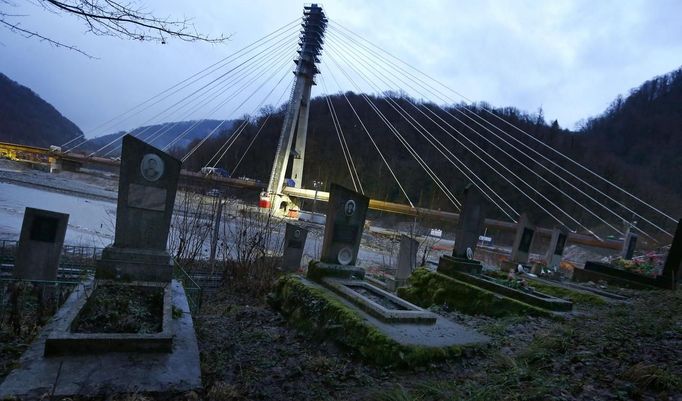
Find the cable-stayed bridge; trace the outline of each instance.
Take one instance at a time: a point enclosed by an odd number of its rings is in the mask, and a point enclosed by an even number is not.
[[[102,123],[88,132],[91,139],[76,137],[50,152],[53,162],[117,164],[111,157],[118,151],[123,134],[95,150],[89,147],[94,137],[133,122],[148,128],[135,131],[135,136],[153,145],[164,140],[162,150],[170,151],[203,120],[227,115],[224,123],[248,114],[224,135],[219,124],[180,156],[183,163],[190,162],[219,138],[224,138],[202,164],[210,169],[223,165],[227,155],[235,152],[235,144],[245,133],[249,124],[256,122],[258,128],[229,169],[231,177],[210,177],[213,183],[261,190],[261,205],[283,215],[298,209],[297,199],[326,199],[327,193],[303,188],[306,148],[311,101],[315,92],[323,99],[330,117],[328,135],[336,136],[349,182],[356,191],[370,195],[372,190],[363,179],[363,171],[349,144],[349,123],[364,136],[364,145],[374,153],[388,173],[388,179],[401,195],[403,203],[372,200],[370,208],[409,215],[456,220],[461,206],[458,196],[462,189],[452,187],[450,177],[456,176],[473,185],[502,219],[487,219],[488,226],[514,230],[520,214],[529,211],[547,216],[553,225],[569,229],[572,242],[617,249],[621,246],[619,240],[609,240],[593,231],[594,222],[617,239],[625,235],[626,226],[651,242],[664,244],[671,239],[676,218],[544,142],[505,117],[486,108],[447,107],[454,104],[473,105],[472,100],[326,16],[320,5],[305,6],[303,18],[291,21],[252,43],[182,80],[123,113]],[[397,171],[396,164],[386,153],[386,144],[379,140],[378,130],[391,136],[410,157],[414,167],[422,171],[448,202],[449,210],[431,210],[418,206]],[[263,183],[235,178],[247,153],[260,151],[254,145],[266,126],[272,123],[276,110],[263,107],[283,104],[283,118],[269,180]],[[173,138],[168,138],[174,124],[151,128],[156,122],[196,120]],[[446,171],[437,168],[425,157],[426,149],[439,157],[448,167]],[[524,198],[524,210],[508,201],[511,192]],[[356,92],[364,103],[362,111],[349,98],[347,91]],[[198,171],[183,171],[185,177],[202,179]],[[353,121],[339,119],[340,105]],[[367,112],[382,125],[368,124]],[[575,209],[588,218],[591,223],[576,215]],[[463,160],[462,154],[475,161],[475,165]],[[342,103],[333,102],[333,97],[342,98]],[[545,235],[551,231],[542,229],[538,232]]]

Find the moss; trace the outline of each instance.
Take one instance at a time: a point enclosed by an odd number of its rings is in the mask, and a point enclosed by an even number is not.
[[[325,290],[304,284],[298,276],[282,276],[275,284],[273,292],[269,298],[269,303],[288,318],[289,322],[297,328],[321,339],[333,338],[339,344],[355,353],[367,362],[383,366],[391,366],[404,367],[422,365],[441,360],[459,357],[462,353],[462,347],[456,346],[442,348],[401,345],[372,326],[366,323],[358,313],[332,297]]]
[[[531,279],[528,282],[530,286],[536,290],[545,294],[560,298],[567,299],[577,304],[592,305],[605,305],[607,302],[601,297],[597,295],[569,289],[562,287],[536,281]],[[488,272],[485,274],[499,278],[506,278],[509,274],[501,272]]]
[[[422,307],[428,307],[432,305],[445,305],[456,309],[468,314],[481,314],[496,317],[512,315],[529,315],[553,317],[557,316],[550,312],[542,309],[492,292],[426,269],[417,269],[409,279],[410,286],[398,289],[398,296]]]

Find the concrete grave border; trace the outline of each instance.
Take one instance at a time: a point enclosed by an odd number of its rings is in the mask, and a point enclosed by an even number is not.
[[[396,323],[405,323],[434,324],[437,319],[436,315],[400,298],[389,292],[383,290],[363,281],[357,280],[344,280],[329,278],[323,278],[320,282],[326,287],[343,297],[373,316],[385,322]],[[352,289],[352,286],[361,287],[378,295],[386,298],[391,302],[395,303],[405,308],[407,310],[389,309],[381,305]]]
[[[119,282],[108,280],[99,280],[94,283],[90,282],[90,292],[86,291],[86,296],[80,298],[71,307],[63,320],[59,321],[46,340],[44,356],[49,356],[70,354],[116,352],[172,352],[173,337],[170,326],[172,315],[172,304],[170,283],[151,282]],[[162,318],[162,332],[145,334],[129,333],[76,333],[71,331],[74,323],[98,286],[108,286],[106,285],[141,287],[157,287],[164,288]]]

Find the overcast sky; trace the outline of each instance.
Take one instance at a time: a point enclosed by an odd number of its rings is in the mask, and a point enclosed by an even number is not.
[[[573,128],[579,120],[600,114],[618,94],[624,94],[646,80],[682,66],[682,0],[556,1],[428,1],[359,1],[329,1],[322,3],[327,16],[471,99],[488,102],[496,106],[513,106],[533,113],[541,106],[547,121],[557,119],[562,127]],[[141,3],[160,16],[189,16],[201,32],[210,35],[230,34],[232,39],[224,44],[186,43],[170,39],[166,45],[96,36],[87,33],[84,24],[73,16],[49,13],[32,3],[16,0],[17,8],[1,5],[5,12],[28,15],[18,20],[23,27],[75,46],[99,58],[93,59],[0,29],[0,72],[32,89],[91,136],[92,128],[302,15],[302,3],[294,1],[150,0]],[[140,116],[111,129],[144,123],[149,116]],[[233,111],[219,109],[214,118],[232,118]],[[332,92],[338,89],[328,75],[324,77]],[[280,95],[278,90],[267,102],[274,103]],[[353,88],[339,80],[344,90]],[[330,62],[324,51],[322,61]],[[322,93],[319,85],[313,93]],[[334,50],[326,49],[331,57]]]

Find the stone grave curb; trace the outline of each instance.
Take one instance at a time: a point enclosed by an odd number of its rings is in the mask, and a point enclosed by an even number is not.
[[[479,335],[480,342],[476,343],[436,347],[400,344],[367,322],[358,312],[347,306],[334,294],[315,283],[296,275],[289,275],[279,278],[267,300],[271,306],[279,311],[298,329],[322,338],[330,338],[355,352],[365,361],[373,365],[407,368],[425,365],[433,362],[461,357],[465,348],[473,350],[480,349],[489,341],[487,337]]]
[[[72,293],[73,300],[69,300],[69,307],[63,319],[55,326],[53,331],[49,334],[45,344],[45,356],[65,355],[70,354],[116,352],[171,352],[173,339],[170,327],[172,316],[171,283],[141,282],[118,282],[106,280],[97,280],[92,287],[92,291],[86,296],[82,296]],[[71,332],[72,325],[87,303],[95,289],[101,285],[109,285],[143,287],[160,287],[164,288],[162,320],[162,331],[158,333],[141,334],[125,333],[75,333]]]
[[[427,308],[433,305],[446,305],[467,314],[481,314],[494,317],[502,317],[512,315],[529,315],[561,319],[565,318],[566,313],[547,310],[468,283],[443,274],[422,268],[415,271],[410,279],[411,286],[401,288],[397,291],[399,296],[423,308]]]

